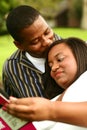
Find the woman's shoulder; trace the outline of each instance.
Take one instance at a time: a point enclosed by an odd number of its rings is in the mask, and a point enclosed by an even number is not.
[[[74,102],[78,101],[76,102],[81,101],[87,101],[87,71],[86,71],[82,74],[81,75],[71,86],[70,84],[70,86],[66,91],[63,97],[62,101],[67,101]]]

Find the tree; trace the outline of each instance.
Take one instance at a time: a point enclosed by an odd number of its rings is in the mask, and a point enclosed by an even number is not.
[[[7,15],[9,11],[19,4],[19,1],[17,0],[0,0],[0,35],[5,34],[7,32],[6,29],[5,23],[6,15]]]
[[[10,11],[15,7],[19,5],[24,5],[22,4],[30,5],[34,7],[40,11],[45,18],[50,19],[51,18],[52,19],[57,11],[58,7],[58,2],[62,0],[53,0],[55,1],[51,0],[47,0],[46,2],[43,0],[0,0],[0,35],[6,33],[7,33],[6,30],[5,21],[6,17],[9,12]]]
[[[68,23],[70,27],[80,27],[80,24],[82,16],[82,1],[84,0],[67,0],[68,1],[69,11],[69,15],[68,16],[69,20],[68,18]]]
[[[81,28],[83,29],[87,29],[87,0],[83,0],[83,11],[81,24]]]

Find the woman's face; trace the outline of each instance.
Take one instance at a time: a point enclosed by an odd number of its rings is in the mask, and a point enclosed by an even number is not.
[[[66,44],[62,43],[62,44],[55,45],[50,51],[48,55],[48,62],[51,69],[50,73],[52,77],[56,82],[58,84],[63,88],[65,89],[71,85],[75,79],[76,78],[77,68],[77,64],[73,54],[71,50]]]

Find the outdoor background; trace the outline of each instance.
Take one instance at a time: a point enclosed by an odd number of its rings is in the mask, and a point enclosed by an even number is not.
[[[53,28],[54,32],[58,34],[59,35],[64,38],[66,37],[73,36],[81,38],[86,41],[87,41],[87,0],[45,0],[47,1],[41,0],[0,0],[0,84],[2,84],[2,70],[3,64],[8,57],[17,49],[14,45],[13,43],[13,39],[11,37],[8,33],[5,24],[6,18],[9,12],[15,7],[19,5],[24,5],[24,4],[33,6],[34,7],[40,11],[40,12],[46,20],[51,27]]]

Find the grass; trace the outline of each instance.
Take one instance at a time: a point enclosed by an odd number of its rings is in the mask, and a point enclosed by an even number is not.
[[[2,69],[4,61],[15,51],[13,50],[16,50],[17,49],[12,42],[12,38],[8,35],[4,35],[6,36],[0,36],[0,79],[1,81]]]
[[[72,36],[80,38],[84,40],[87,40],[87,30],[85,30],[78,28],[55,28],[54,31],[62,37],[65,38],[70,37],[74,37]]]
[[[0,36],[0,79],[1,81],[2,70],[3,64],[6,59],[17,49],[14,45],[13,42],[13,38],[12,40],[11,36],[7,35],[5,36]],[[54,28],[54,30],[53,28],[54,32],[64,38],[68,37],[72,37],[73,36],[78,37],[84,40],[87,40],[87,30],[82,30],[78,28]]]

